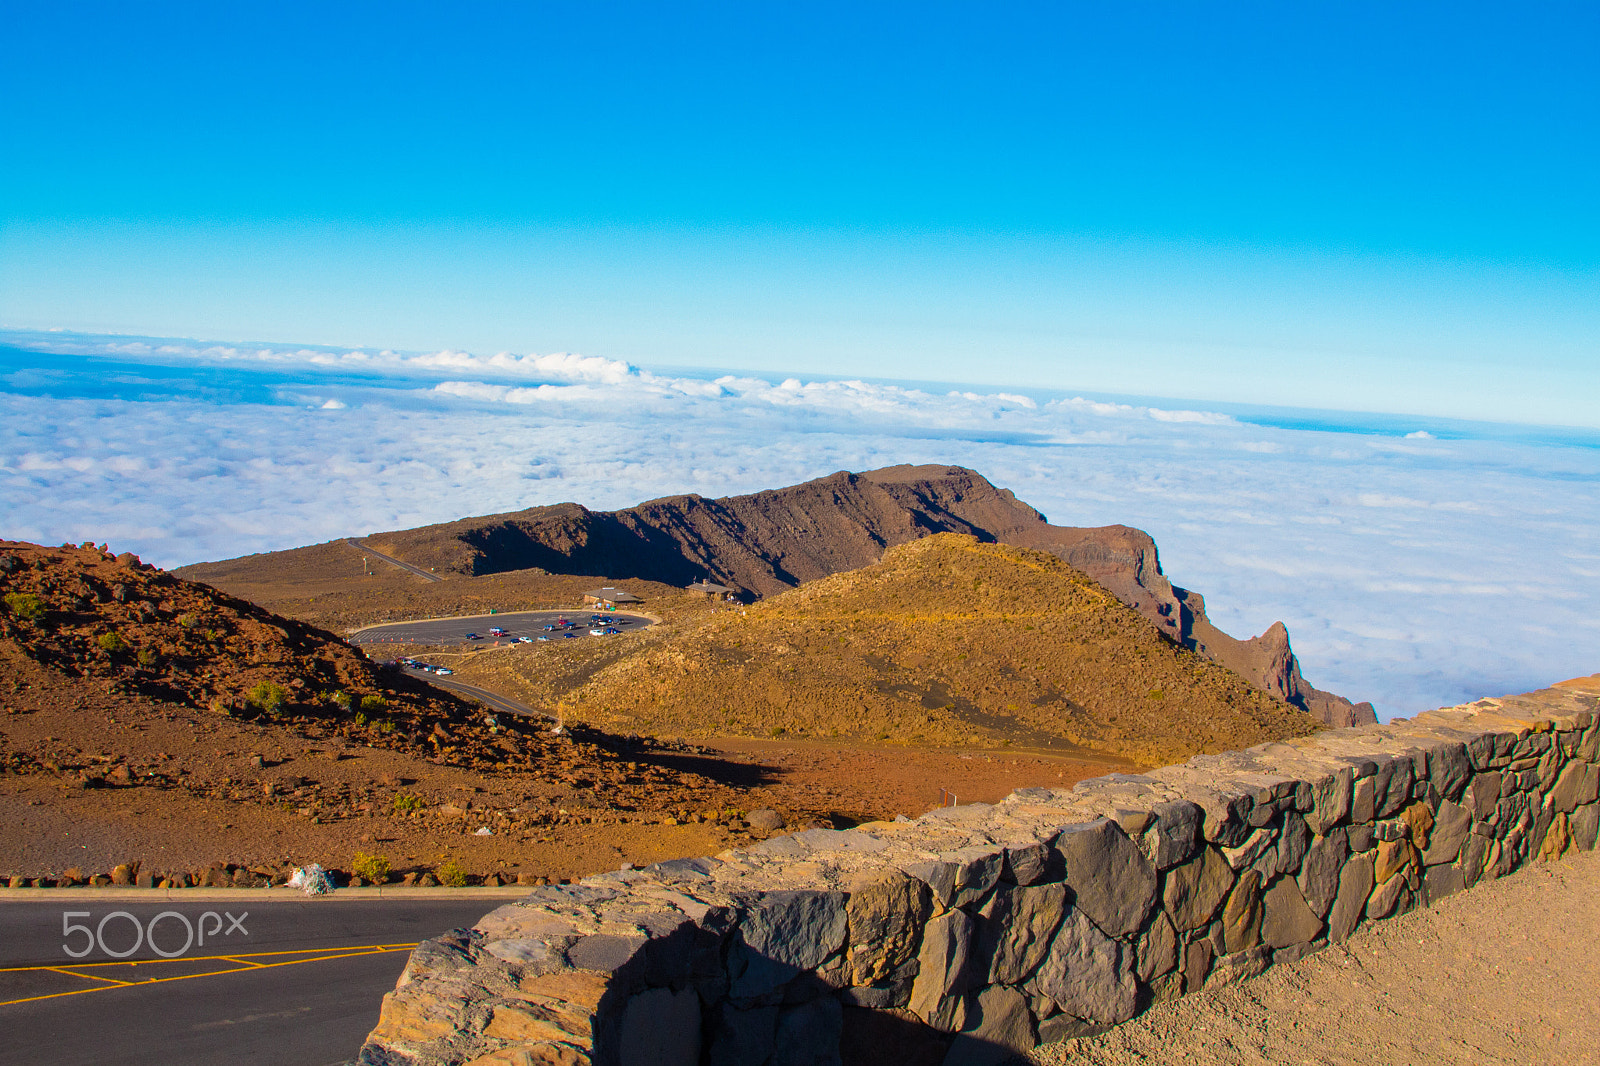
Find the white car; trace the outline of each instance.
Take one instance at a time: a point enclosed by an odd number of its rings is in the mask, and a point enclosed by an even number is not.
[[[438,675],[449,675],[453,674],[453,670],[442,666],[437,668],[434,672]]]

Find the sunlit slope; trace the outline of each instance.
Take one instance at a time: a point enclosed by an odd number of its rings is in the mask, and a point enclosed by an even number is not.
[[[842,737],[905,743],[1088,747],[1154,764],[1311,732],[1320,727],[1313,718],[1255,689],[1235,674],[1171,643],[1140,615],[1054,555],[945,533],[892,548],[876,565],[816,580],[738,613],[722,614],[605,668],[567,697],[567,713],[590,721],[663,732]]]

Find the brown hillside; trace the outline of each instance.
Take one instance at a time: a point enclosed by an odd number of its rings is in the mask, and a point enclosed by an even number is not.
[[[748,600],[873,563],[890,547],[945,531],[1052,552],[1089,575],[1179,643],[1231,669],[1269,694],[1337,726],[1376,721],[1371,707],[1316,689],[1304,680],[1281,623],[1250,640],[1236,640],[1208,622],[1201,596],[1172,585],[1161,571],[1155,544],[1145,532],[1123,526],[1080,528],[1055,526],[1031,507],[966,467],[896,466],[863,473],[840,472],[799,485],[717,500],[691,495],[662,498],[617,512],[593,512],[573,502],[374,535],[366,540],[375,549],[437,574],[481,576],[517,572],[523,582],[560,575],[605,575],[610,579],[651,581],[679,587],[705,577],[740,590]],[[366,599],[356,613],[376,614],[421,581],[396,569],[352,587],[360,550],[338,543],[187,567],[181,573],[303,617],[328,618],[309,598],[336,592],[348,601]]]
[[[384,669],[335,635],[144,565],[128,552],[114,558],[91,546],[54,548],[0,540],[0,683],[14,692],[43,686],[62,699],[97,708],[140,705],[200,709],[195,728],[203,732],[205,718],[227,717],[286,734],[325,737],[404,752],[487,773],[530,773],[562,778],[574,776],[627,777],[609,753],[594,745],[547,735],[538,721],[505,717],[492,722],[480,707],[395,670]],[[105,710],[89,714],[75,727],[84,739],[115,748],[118,742]],[[41,761],[29,756],[16,764],[25,768]]]
[[[1087,747],[1153,765],[1305,733],[1319,727],[1312,717],[1272,699],[1230,672],[1168,641],[1147,621],[1081,573],[1049,554],[946,533],[893,548],[875,565],[808,583],[737,613],[713,615],[604,668],[567,697],[568,713],[592,722],[664,732],[837,737],[909,743]]]

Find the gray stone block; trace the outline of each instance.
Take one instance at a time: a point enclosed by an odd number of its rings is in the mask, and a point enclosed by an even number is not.
[[[965,906],[982,898],[999,881],[1005,860],[1005,850],[995,845],[979,845],[960,849],[941,858],[956,863],[955,882],[949,905],[955,907]]]
[[[740,1000],[760,997],[772,992],[802,971],[812,970],[843,947],[848,927],[843,892],[773,891],[745,902],[740,908],[736,942],[729,955],[730,995]]]
[[[1574,843],[1582,850],[1593,850],[1596,844],[1597,832],[1600,828],[1600,804],[1588,803],[1578,808],[1574,813],[1571,820],[1571,829]]]
[[[1466,886],[1462,870],[1456,865],[1429,866],[1424,876],[1424,889],[1427,902],[1431,904],[1456,893],[1465,890]]]
[[[1338,890],[1339,875],[1348,854],[1347,834],[1343,827],[1336,827],[1325,836],[1315,839],[1309,848],[1298,879],[1303,898],[1317,918],[1325,918]]]
[[[1454,743],[1443,743],[1428,752],[1428,769],[1429,779],[1442,797],[1452,800],[1459,799],[1462,789],[1472,775],[1471,763],[1464,744]]]
[[[1067,886],[1060,884],[1012,888],[1001,885],[979,911],[977,935],[978,959],[988,959],[986,978],[989,983],[1017,985],[1030,975],[1043,959],[1067,910]]]
[[[1311,810],[1305,814],[1306,822],[1315,834],[1323,835],[1349,815],[1354,781],[1354,769],[1346,767],[1311,782],[1312,802]]]
[[[1307,905],[1294,879],[1283,877],[1272,884],[1263,895],[1264,914],[1260,934],[1263,942],[1271,948],[1281,949],[1313,940],[1322,932],[1323,922]]]
[[[700,1003],[698,995],[690,988],[675,992],[665,988],[649,989],[630,998],[623,1009],[619,1035],[618,1066],[698,1066],[701,1048]]]
[[[1001,877],[1003,881],[1022,886],[1032,885],[1052,878],[1052,860],[1054,856],[1050,848],[1042,842],[1018,847],[1006,847]]]
[[[1277,837],[1274,829],[1265,826],[1257,828],[1238,846],[1221,848],[1221,854],[1232,870],[1237,871],[1253,867],[1265,852],[1275,847]]]
[[[1261,877],[1254,870],[1241,873],[1224,905],[1221,919],[1225,954],[1233,954],[1250,949],[1260,943],[1260,933],[1263,917]]]
[[[1454,862],[1472,826],[1472,816],[1465,806],[1444,799],[1439,805],[1434,824],[1428,836],[1428,846],[1422,852],[1422,862],[1429,866]]]
[[[1464,843],[1458,859],[1458,864],[1462,872],[1465,887],[1470,888],[1474,886],[1482,875],[1485,860],[1492,844],[1492,839],[1474,832],[1469,834]]]
[[[1373,847],[1375,840],[1375,832],[1372,823],[1361,824],[1348,826],[1347,839],[1351,852],[1357,853],[1368,851]]]
[[[1160,804],[1153,808],[1153,821],[1141,836],[1145,851],[1153,865],[1159,870],[1165,870],[1188,860],[1201,845],[1204,810],[1197,804],[1187,801],[1174,801]]]
[[[1038,1037],[1026,997],[1014,989],[995,984],[969,997],[963,1031],[952,1043],[941,1066],[997,1066],[1019,1053],[1030,1050],[1036,1045]]]
[[[1138,940],[1136,950],[1136,975],[1140,981],[1149,984],[1157,978],[1176,969],[1178,961],[1178,936],[1172,924],[1165,913],[1158,913]]]
[[[936,901],[942,906],[946,907],[950,906],[954,891],[957,868],[955,862],[927,861],[907,865],[902,868],[904,873],[921,880],[928,884]]]
[[[1400,902],[1403,894],[1409,893],[1407,878],[1396,876],[1376,886],[1368,898],[1365,910],[1367,918],[1380,919],[1389,916]]]
[[[1164,873],[1163,907],[1179,932],[1187,932],[1201,928],[1208,924],[1232,887],[1236,876],[1217,848],[1208,846],[1202,849],[1197,857]]]
[[[847,968],[850,984],[869,985],[881,980],[915,956],[924,925],[932,911],[932,892],[925,882],[894,869],[879,880],[851,893],[846,908],[848,937]]]
[[[1387,765],[1387,778],[1384,769],[1380,769],[1377,780],[1383,782],[1383,787],[1375,797],[1375,817],[1386,818],[1393,816],[1410,803],[1413,797],[1413,786],[1416,780],[1415,765],[1412,758],[1403,755],[1394,758]]]
[[[1133,1016],[1136,1009],[1136,986],[1129,954],[1123,944],[1109,937],[1078,908],[1073,907],[1063,921],[1046,957],[1027,985],[1027,990],[1047,996],[1066,1013],[1091,1022],[1115,1024]]]
[[[1376,777],[1364,777],[1354,782],[1349,819],[1352,824],[1367,823],[1373,819],[1376,805],[1377,786]]]
[[[929,920],[926,924],[917,960],[918,970],[907,1006],[929,1024],[941,1029],[940,1020],[949,1025],[953,1020],[947,1014],[945,1000],[952,998],[959,999],[971,984],[968,963],[974,930],[974,920],[961,910],[953,910]]]
[[[1555,811],[1570,814],[1582,800],[1582,796],[1586,782],[1588,766],[1572,760],[1561,770],[1554,784],[1549,797],[1550,805]]]
[[[1214,951],[1209,940],[1201,939],[1187,945],[1184,952],[1182,975],[1184,992],[1193,992],[1202,988],[1209,975],[1214,958]]]
[[[1076,896],[1076,905],[1105,932],[1115,936],[1122,936],[1133,932],[1142,926],[1155,901],[1158,884],[1155,868],[1117,824],[1109,819],[1101,819],[1087,825],[1069,827],[1055,837],[1054,846],[1065,858],[1067,882]]]
[[[1344,941],[1357,928],[1363,917],[1367,900],[1374,883],[1374,865],[1372,859],[1366,856],[1354,856],[1346,862],[1340,874],[1339,888],[1328,917],[1329,937],[1334,942]]]
[[[1298,813],[1291,812],[1285,815],[1284,824],[1279,833],[1276,850],[1276,861],[1271,876],[1297,872],[1301,867],[1312,839],[1312,834],[1306,822]]]

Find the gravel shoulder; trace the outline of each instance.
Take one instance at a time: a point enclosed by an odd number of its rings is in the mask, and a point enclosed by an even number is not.
[[[1275,967],[1253,980],[1158,1005],[1139,1018],[1101,1035],[1041,1047],[1027,1059],[1038,1066],[1125,1066],[1154,1063],[1194,1066],[1363,1066],[1398,1063],[1426,1066],[1600,1063],[1600,1015],[1593,1010],[1594,990],[1600,986],[1600,921],[1593,902],[1600,897],[1600,853],[1571,853],[1559,862],[1531,864],[1515,874],[1366,929],[1346,942],[1290,966]]]

